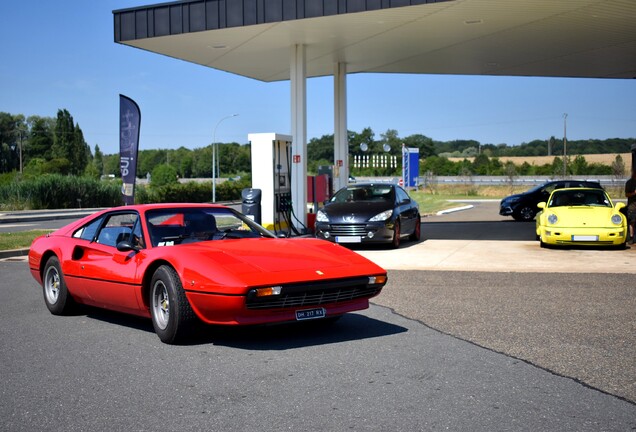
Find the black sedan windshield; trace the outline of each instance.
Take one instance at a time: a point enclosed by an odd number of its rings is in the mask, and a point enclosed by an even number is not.
[[[350,202],[394,202],[395,198],[394,188],[390,185],[365,185],[363,186],[351,186],[341,190],[332,198],[331,202],[341,203]]]

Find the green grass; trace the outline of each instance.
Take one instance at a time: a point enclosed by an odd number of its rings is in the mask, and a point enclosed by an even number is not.
[[[15,249],[28,248],[36,237],[49,233],[52,230],[30,230],[32,231],[27,231],[12,233],[0,233],[0,250],[11,250]]]
[[[470,198],[465,195],[437,194],[434,195],[427,192],[418,191],[414,192],[409,192],[409,195],[418,203],[421,215],[428,215],[438,213],[436,212],[460,206],[463,204],[456,202],[449,202],[450,199],[457,200],[466,199]],[[469,197],[473,199],[480,197]]]

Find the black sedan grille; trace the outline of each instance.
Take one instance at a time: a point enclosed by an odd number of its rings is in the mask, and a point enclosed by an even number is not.
[[[367,234],[366,225],[364,224],[331,224],[329,230],[330,234],[333,236],[363,236]]]
[[[261,297],[256,297],[255,293],[251,292],[247,295],[246,305],[248,309],[272,309],[293,308],[309,306],[316,306],[344,302],[362,298],[370,298],[380,293],[384,284],[368,284],[368,278],[361,278],[314,283],[287,285],[282,286],[281,295],[276,295]]]

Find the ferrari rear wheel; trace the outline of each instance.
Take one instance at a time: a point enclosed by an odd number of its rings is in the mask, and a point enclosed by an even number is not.
[[[151,280],[150,299],[150,309],[154,330],[162,342],[170,344],[174,344],[183,341],[195,320],[195,315],[186,296],[177,273],[171,266],[163,265],[156,270]]]
[[[74,305],[74,301],[68,292],[61,269],[59,260],[56,256],[52,256],[48,260],[45,266],[43,276],[43,292],[45,303],[50,312],[55,315],[63,315],[69,313]]]

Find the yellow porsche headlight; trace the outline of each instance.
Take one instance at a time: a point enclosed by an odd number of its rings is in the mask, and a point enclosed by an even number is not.
[[[552,224],[556,224],[558,220],[557,216],[554,214],[550,214],[547,218],[548,223]]]
[[[621,225],[622,223],[622,219],[621,215],[617,214],[613,214],[611,218],[611,222],[616,225]]]

